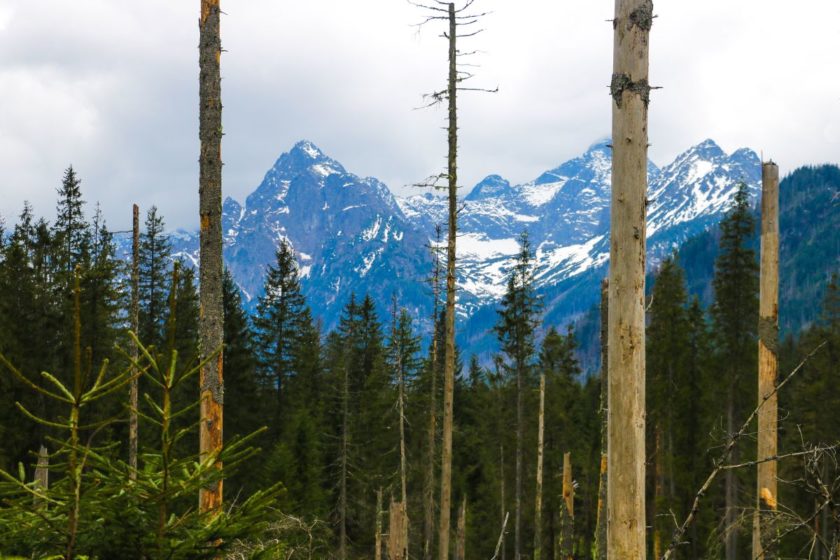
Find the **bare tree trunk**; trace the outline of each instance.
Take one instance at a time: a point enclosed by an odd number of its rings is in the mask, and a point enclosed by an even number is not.
[[[457,90],[456,41],[457,33],[454,3],[450,3],[448,7],[449,21],[448,134],[448,225],[445,327],[445,349],[441,473],[441,486],[439,532],[439,560],[448,560],[449,554],[451,499],[452,441],[455,355],[455,318],[456,288],[455,281],[457,214],[457,107],[456,98]]]
[[[760,280],[758,364],[758,404],[764,403],[758,412],[757,457],[758,462],[777,455],[778,429],[778,396],[776,392],[778,369],[777,357],[778,339],[778,307],[779,225],[778,220],[779,174],[777,165],[771,161],[762,165],[761,239],[760,260]],[[753,533],[753,558],[764,558],[771,559],[776,557],[774,549],[770,544],[775,538],[774,517],[777,505],[777,461],[764,461],[757,465],[757,491]]]
[[[560,556],[562,560],[573,560],[574,554],[574,488],[570,452],[564,453],[563,470],[563,484],[562,489],[563,493],[562,510],[561,551]]]
[[[347,486],[348,464],[349,422],[349,372],[345,362],[344,369],[342,399],[342,429],[341,456],[340,460],[341,464],[339,496],[339,560],[347,560]],[[377,517],[379,514],[380,504],[377,508]],[[381,501],[381,488],[379,500]]]
[[[375,518],[375,543],[374,560],[381,560],[382,556],[381,552],[382,550],[382,491],[381,486],[377,491],[376,515]]]
[[[536,485],[535,501],[534,536],[534,560],[540,560],[542,549],[542,504],[543,482],[544,437],[545,390],[545,375],[543,371],[540,376],[539,397],[538,428]]]
[[[202,458],[219,454],[222,448],[223,410],[223,305],[222,288],[223,268],[221,223],[222,195],[222,168],[221,153],[222,119],[220,62],[221,53],[219,0],[201,0],[200,33],[200,176],[199,180],[200,244],[200,324],[199,328],[200,356],[203,361],[218,351],[216,358],[208,361],[200,370],[200,454]],[[221,480],[201,488],[199,494],[200,511],[221,511],[223,485]]]
[[[661,558],[662,548],[662,527],[661,516],[665,513],[664,509],[660,511],[664,501],[664,482],[663,465],[664,453],[662,447],[662,437],[661,418],[657,418],[656,421],[654,440],[655,438],[654,465],[654,497],[652,506],[653,524],[653,557],[657,559]]]
[[[608,464],[608,557],[625,560],[642,560],[645,555],[645,318],[644,302],[645,287],[647,156],[648,139],[647,120],[650,87],[648,81],[648,39],[653,17],[651,0],[616,0],[614,26],[614,62],[611,89],[613,100],[612,138],[613,142],[610,263],[609,280],[609,323]]]
[[[466,532],[466,511],[467,499],[464,495],[461,505],[457,522],[455,556],[455,560],[465,560]]]
[[[135,336],[139,336],[139,208],[137,204],[133,204],[133,210],[131,284],[131,292],[130,315],[131,329]],[[129,417],[129,480],[136,480],[137,473],[138,429],[139,372],[133,371],[129,391],[129,402],[130,406]],[[139,359],[137,343],[132,340],[130,344],[131,349],[130,353],[134,363]]]
[[[38,457],[34,477],[34,490],[38,492],[46,492],[49,488],[49,456],[47,448],[42,444],[39,449]],[[46,506],[46,501],[36,495],[33,501],[33,505],[37,508]]]
[[[434,525],[434,502],[436,451],[437,411],[437,373],[439,340],[437,327],[438,323],[440,288],[440,261],[436,246],[434,256],[434,265],[432,278],[433,286],[433,329],[431,354],[429,416],[429,422],[427,436],[427,444],[428,450],[424,486],[424,531],[423,560],[431,560],[433,555]],[[439,224],[436,228],[436,240],[439,244],[441,233]]]
[[[601,345],[601,376],[600,399],[601,431],[601,452],[595,540],[595,555],[594,560],[607,560],[607,515],[606,517],[608,464],[607,455],[608,413],[607,409],[609,376],[608,371],[608,292],[608,280],[604,279],[601,285],[600,317],[601,321],[600,337]]]
[[[501,560],[505,560],[506,556],[506,529],[509,513],[506,509],[506,499],[505,476],[504,447],[502,443],[500,446],[500,493],[501,515],[500,519],[502,523],[502,530],[500,535],[501,553]],[[497,551],[500,549],[497,545]]]
[[[408,528],[408,521],[405,502],[394,502],[393,499],[390,505],[389,520],[388,560],[408,560],[408,544],[407,540]]]

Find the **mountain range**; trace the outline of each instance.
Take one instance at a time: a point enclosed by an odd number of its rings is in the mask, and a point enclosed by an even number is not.
[[[320,318],[325,329],[334,327],[351,294],[371,294],[383,316],[393,296],[428,329],[431,312],[430,277],[436,224],[446,229],[446,199],[432,192],[397,198],[380,180],[353,174],[309,141],[300,141],[276,160],[255,190],[242,203],[227,197],[223,206],[224,256],[251,310],[261,294],[264,270],[274,261],[275,250],[282,239],[288,240],[297,253],[303,289],[315,316]],[[492,344],[485,335],[495,320],[496,304],[504,292],[506,276],[519,250],[518,237],[526,230],[535,255],[537,289],[544,301],[545,321],[560,326],[587,311],[598,297],[598,281],[608,258],[611,152],[608,140],[596,142],[579,156],[545,172],[527,183],[515,185],[496,173],[485,177],[460,201],[458,249],[459,318],[462,344],[477,352]],[[745,182],[753,199],[760,191],[760,157],[746,147],[728,154],[712,140],[705,140],[682,153],[662,168],[649,161],[648,251],[650,267],[695,235],[718,223],[728,208],[739,182]],[[170,234],[175,255],[196,264],[198,256],[197,232],[179,230]]]

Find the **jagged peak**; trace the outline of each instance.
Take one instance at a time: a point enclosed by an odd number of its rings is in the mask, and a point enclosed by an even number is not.
[[[509,190],[511,185],[509,181],[497,174],[492,174],[487,176],[473,187],[471,192],[467,195],[467,199],[472,200],[500,195]]]
[[[323,151],[311,141],[304,139],[297,142],[289,153],[303,155],[313,160],[323,159],[327,157]]]

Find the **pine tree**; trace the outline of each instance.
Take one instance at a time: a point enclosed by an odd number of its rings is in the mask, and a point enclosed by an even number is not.
[[[508,358],[507,368],[515,380],[516,388],[516,431],[515,472],[514,557],[519,558],[522,548],[521,525],[523,494],[523,453],[525,421],[524,414],[524,404],[525,394],[531,384],[535,353],[535,332],[537,325],[538,301],[533,288],[533,270],[531,250],[527,234],[523,233],[520,237],[520,252],[516,263],[508,279],[507,290],[501,302],[502,307],[499,313],[499,321],[495,329],[502,350]]]
[[[649,322],[647,328],[647,352],[646,356],[648,406],[647,425],[649,442],[647,447],[653,451],[651,476],[653,485],[652,521],[654,529],[652,535],[653,558],[659,558],[667,541],[672,523],[668,517],[668,512],[674,512],[679,520],[683,515],[676,506],[676,486],[674,462],[677,452],[675,445],[678,418],[685,414],[681,407],[687,403],[679,402],[674,398],[683,384],[690,342],[690,334],[686,307],[687,299],[683,272],[673,256],[664,260],[656,277],[649,308]]]
[[[257,314],[254,319],[256,349],[259,357],[262,374],[274,387],[276,392],[276,405],[274,409],[275,429],[280,429],[283,424],[287,385],[296,374],[297,353],[301,350],[303,335],[307,326],[307,320],[311,321],[304,297],[301,292],[298,267],[293,250],[288,242],[283,240],[276,252],[276,263],[268,268],[264,285],[264,294],[260,299],[257,306]]]
[[[140,304],[139,321],[139,337],[144,345],[161,347],[163,340],[163,333],[167,307],[166,298],[169,281],[168,273],[170,266],[171,243],[165,234],[163,217],[158,215],[157,208],[153,205],[148,211],[145,223],[145,232],[141,233],[139,272],[139,300]]]
[[[735,196],[734,205],[721,223],[720,253],[716,262],[713,283],[715,298],[712,308],[712,313],[719,371],[723,374],[723,388],[725,392],[720,401],[725,403],[726,433],[731,435],[743,420],[744,409],[752,400],[750,396],[755,385],[755,342],[758,308],[758,266],[755,251],[748,245],[755,227],[755,218],[750,211],[746,184],[741,183]],[[732,560],[744,553],[738,546],[739,529],[735,525],[738,510],[742,504],[738,496],[739,483],[736,472],[728,469],[725,474],[725,494],[726,560]],[[737,461],[739,451],[735,448],[733,460]]]
[[[81,183],[71,165],[65,170],[61,186],[57,189],[58,197],[56,221],[53,230],[56,241],[56,257],[59,271],[67,277],[63,280],[69,286],[71,282],[70,278],[76,265],[82,264],[83,254],[86,250],[90,234],[83,212],[84,201],[81,192]]]

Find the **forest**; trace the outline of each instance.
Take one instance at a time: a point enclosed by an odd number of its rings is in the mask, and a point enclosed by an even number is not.
[[[441,243],[431,243],[427,287],[431,315],[417,318],[394,294],[387,309],[377,305],[369,293],[356,293],[345,302],[337,328],[326,330],[303,293],[304,276],[294,246],[281,239],[253,310],[222,260],[220,13],[219,0],[202,0],[200,26],[200,264],[177,255],[159,208],[135,209],[133,232],[115,232],[84,192],[84,177],[71,165],[56,181],[55,215],[38,217],[27,202],[14,222],[0,223],[0,558],[204,558],[517,560],[763,558],[840,559],[840,419],[831,420],[840,404],[840,284],[837,231],[826,226],[819,251],[802,239],[810,227],[836,222],[840,169],[832,165],[799,169],[780,181],[776,163],[762,162],[762,202],[756,208],[741,182],[720,224],[685,242],[659,263],[645,261],[648,57],[653,5],[647,0],[616,0],[615,66],[610,89],[613,118],[613,199],[609,270],[598,279],[602,302],[582,319],[551,325],[535,285],[535,250],[525,230],[493,323],[487,325],[499,348],[491,356],[465,353],[457,346],[458,106],[460,92],[493,92],[463,85],[473,75],[460,65],[460,43],[484,14],[472,1],[417,3],[423,26],[441,25],[448,50],[447,87],[425,98],[447,109],[447,168],[426,182],[446,192],[449,212]],[[115,236],[133,234],[131,256],[121,258]]]

